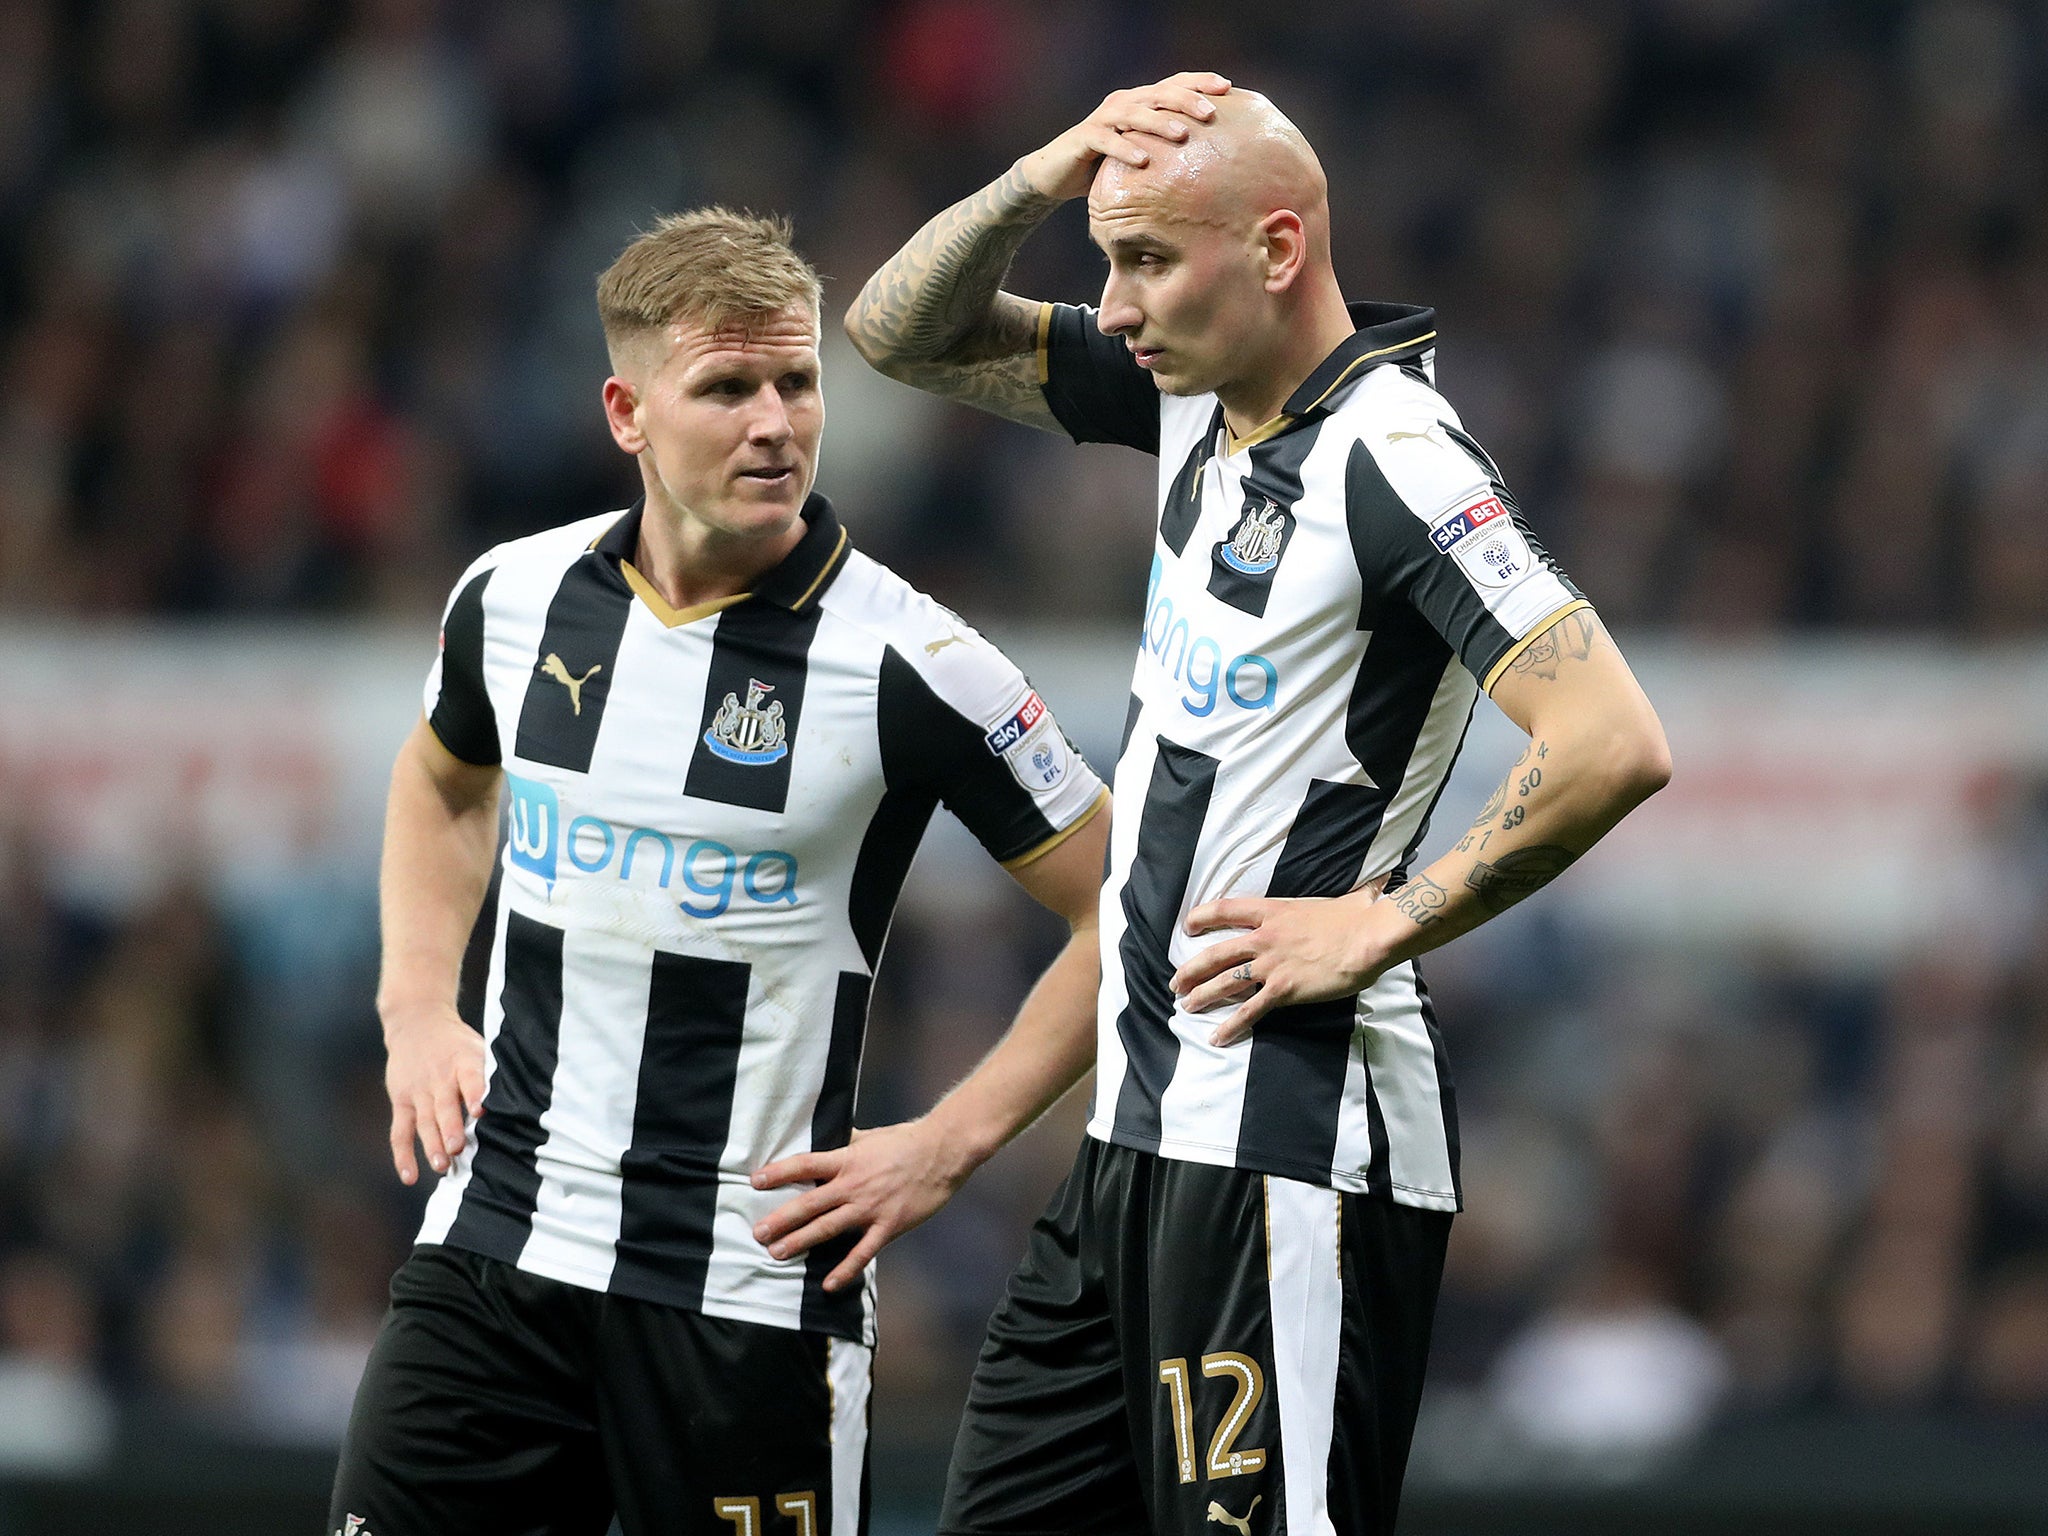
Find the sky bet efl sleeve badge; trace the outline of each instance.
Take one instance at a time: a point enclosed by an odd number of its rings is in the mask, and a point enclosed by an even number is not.
[[[1067,743],[1035,690],[1029,690],[1013,713],[985,735],[988,750],[1005,760],[1020,784],[1034,795],[1052,790],[1063,781],[1069,770],[1070,756]]]
[[[1438,552],[1451,554],[1468,577],[1477,587],[1498,589],[1510,587],[1533,569],[1535,562],[1532,552],[1501,498],[1493,494],[1455,509],[1432,526],[1430,537]]]

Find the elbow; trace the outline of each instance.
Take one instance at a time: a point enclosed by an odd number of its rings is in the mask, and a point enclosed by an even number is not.
[[[883,323],[867,292],[863,290],[846,312],[842,324],[847,338],[861,358],[873,368],[889,377],[897,377],[903,359],[894,338]]]
[[[1653,717],[1631,729],[1618,731],[1610,738],[1605,756],[1605,778],[1613,802],[1625,811],[1642,803],[1667,785],[1674,771],[1669,744],[1660,723]]]
[[[879,368],[887,351],[873,327],[872,318],[866,304],[866,295],[864,291],[847,310],[841,322],[844,332],[858,354],[871,365]]]

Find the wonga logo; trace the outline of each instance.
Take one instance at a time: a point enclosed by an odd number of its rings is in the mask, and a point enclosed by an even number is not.
[[[508,820],[508,841],[511,860],[518,867],[537,875],[551,887],[555,880],[560,823],[559,800],[554,790],[548,785],[507,773],[506,780],[511,796]]]
[[[1268,659],[1255,653],[1239,654],[1225,662],[1222,646],[1210,636],[1193,633],[1189,620],[1178,616],[1171,600],[1162,590],[1163,562],[1155,555],[1148,595],[1145,629],[1141,637],[1141,653],[1151,656],[1182,690],[1179,702],[1192,715],[1203,718],[1213,713],[1221,697],[1247,710],[1274,709],[1280,684],[1276,666]]]
[[[511,797],[507,846],[512,864],[538,876],[552,888],[563,858],[578,872],[591,876],[615,868],[619,880],[633,883],[637,866],[641,880],[667,892],[679,882],[689,894],[677,900],[678,909],[695,918],[714,918],[726,912],[736,897],[761,905],[798,904],[798,861],[793,854],[773,848],[747,855],[715,839],[697,838],[680,847],[668,834],[644,826],[622,830],[600,818],[580,814],[562,825],[559,797],[551,786],[507,773]]]

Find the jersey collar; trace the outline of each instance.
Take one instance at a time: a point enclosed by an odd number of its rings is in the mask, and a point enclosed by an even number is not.
[[[1296,421],[1316,412],[1333,410],[1371,364],[1408,362],[1420,358],[1436,337],[1434,308],[1394,303],[1360,302],[1346,305],[1356,329],[1309,376],[1282,407],[1282,415]]]
[[[816,603],[843,567],[849,548],[849,538],[827,498],[813,491],[800,511],[806,526],[804,535],[787,556],[758,580],[748,595],[796,612]],[[591,546],[595,551],[628,565],[637,551],[644,500],[637,502]]]

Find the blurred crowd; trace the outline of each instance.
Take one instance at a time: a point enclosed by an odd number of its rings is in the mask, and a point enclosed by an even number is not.
[[[1565,565],[1614,622],[1720,636],[1825,627],[1971,637],[2040,635],[2048,589],[2048,14],[1995,0],[1379,0],[1244,12],[1205,0],[502,0],[0,0],[0,608],[8,617],[392,615],[422,625],[483,544],[630,499],[634,480],[603,429],[593,277],[654,213],[711,200],[787,212],[828,281],[828,321],[918,223],[1130,82],[1210,65],[1271,93],[1318,145],[1332,180],[1339,271],[1355,294],[1437,305],[1440,380]],[[1595,1445],[1680,1437],[1715,1414],[1823,1404],[2048,1412],[2048,937],[2007,957],[1920,956],[1847,977],[1787,953],[1720,954],[1696,967],[1559,929],[1538,903],[1439,956],[1431,972],[1460,1075],[1468,1189],[1442,1308],[1435,1379],[1531,1434]],[[418,1207],[389,1174],[368,950],[280,996],[255,929],[196,881],[125,914],[72,907],[24,840],[0,864],[0,1420],[114,1402],[287,1438],[333,1436]],[[1150,465],[937,406],[868,373],[829,328],[824,478],[862,544],[970,615],[1132,616],[1149,539]],[[1071,1103],[888,1256],[878,1432],[942,1441],[987,1310],[1079,1131]],[[915,1112],[974,1061],[1057,938],[1002,891],[914,900],[897,927],[879,991],[862,1120]],[[1085,301],[1101,272],[1071,209],[1024,250],[1013,287]]]
[[[811,0],[8,0],[0,16],[0,592],[10,609],[166,614],[424,611],[481,544],[629,498],[633,482],[602,427],[592,277],[657,212],[715,199],[788,213],[829,282],[829,319],[920,221],[1085,113],[1106,90],[1181,67],[1214,66],[1272,94],[1318,145],[1331,176],[1339,271],[1354,293],[1438,306],[1441,380],[1566,565],[1612,618],[1723,632],[1822,624],[1988,635],[2032,628],[2048,599],[2048,533],[2032,513],[2048,486],[2048,15],[2004,0],[1376,0],[1286,8],[1251,25],[1214,0]],[[834,338],[824,482],[870,549],[978,611],[1127,612],[1130,592],[1069,553],[1145,550],[1144,466],[940,407],[871,377]],[[1026,248],[1014,285],[1037,296],[1089,299],[1101,270],[1072,210]]]

